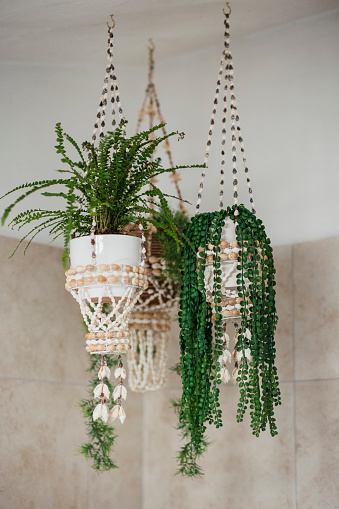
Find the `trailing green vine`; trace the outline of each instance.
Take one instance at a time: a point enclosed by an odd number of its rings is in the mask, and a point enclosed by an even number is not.
[[[88,394],[88,398],[80,401],[79,405],[85,418],[88,441],[80,446],[79,452],[87,458],[92,460],[91,465],[94,470],[103,471],[119,468],[111,458],[111,451],[117,438],[114,427],[108,423],[104,423],[102,419],[93,420],[93,412],[97,403],[93,397],[93,391],[98,383],[98,372],[100,368],[101,360],[101,355],[90,355],[90,364],[89,371],[92,375],[89,383]],[[117,359],[112,356],[106,356],[107,365],[110,369],[117,364]],[[111,411],[115,403],[112,398],[106,402]],[[107,378],[106,383],[111,394],[114,388]]]
[[[219,399],[221,379],[218,359],[223,350],[223,320],[221,303],[222,297],[222,274],[219,253],[219,245],[223,226],[226,216],[235,221],[234,206],[218,212],[199,214],[193,217],[184,233],[190,242],[184,245],[182,264],[182,288],[180,302],[179,323],[181,328],[180,337],[180,370],[182,378],[182,396],[179,408],[179,430],[185,443],[178,454],[178,472],[187,476],[195,476],[203,474],[197,460],[206,450],[208,443],[206,436],[207,424],[214,424],[217,428],[223,425]],[[240,204],[236,227],[236,238],[240,249],[238,261],[237,291],[241,301],[241,320],[236,347],[237,351],[242,353],[237,379],[241,391],[236,421],[241,422],[249,406],[252,432],[256,436],[269,425],[272,437],[278,433],[273,408],[281,403],[277,372],[274,362],[276,353],[274,339],[277,320],[275,304],[275,273],[272,250],[261,220]],[[206,262],[206,247],[209,243],[214,246],[213,262],[214,274],[213,297],[215,306],[212,326],[212,308],[206,299],[204,278]],[[250,349],[252,361],[247,360],[245,349]],[[197,270],[197,254],[200,250],[201,260]]]
[[[118,467],[111,458],[111,452],[116,440],[117,436],[115,432],[115,428],[108,423],[106,424],[100,419],[93,421],[93,412],[97,403],[93,397],[93,392],[98,383],[98,378],[97,374],[100,367],[101,356],[91,355],[89,357],[90,364],[89,371],[92,375],[90,381],[88,389],[88,397],[82,400],[79,404],[86,422],[86,426],[88,438],[86,443],[82,444],[79,450],[86,458],[92,460],[91,463],[92,468],[99,471],[107,471]],[[154,235],[159,241],[163,250],[163,255],[166,262],[166,272],[163,274],[165,278],[170,278],[174,284],[180,287],[181,274],[180,270],[181,256],[177,249],[175,240],[159,227]],[[188,217],[179,210],[173,213],[174,222],[179,232],[183,231],[188,222]],[[106,356],[107,364],[109,368],[117,364],[117,360],[111,356]],[[154,214],[156,222],[161,223],[164,219],[164,215],[161,210]],[[112,399],[106,402],[111,411],[115,403]],[[112,392],[112,386],[107,378],[106,383],[111,394]],[[109,313],[109,306],[104,303],[104,311]]]

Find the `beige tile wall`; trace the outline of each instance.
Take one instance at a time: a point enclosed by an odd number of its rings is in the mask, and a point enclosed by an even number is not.
[[[86,395],[88,358],[84,348],[84,337],[78,305],[64,289],[64,275],[61,263],[62,249],[32,243],[25,257],[19,251],[11,260],[7,259],[18,242],[10,238],[0,237],[0,313],[1,335],[0,376],[0,509],[96,509],[100,507],[115,507],[118,500],[124,508],[142,509],[141,461],[142,445],[142,396],[130,394],[125,407],[128,418],[123,427],[117,424],[116,431],[119,436],[113,457],[121,469],[100,476],[90,468],[85,458],[76,451],[86,437],[84,423],[77,402]]]
[[[16,242],[3,236],[0,240],[0,320],[2,331],[0,366],[1,406],[0,433],[0,509],[29,508],[73,508],[122,507],[126,509],[339,509],[339,435],[338,372],[339,336],[339,238],[276,248],[278,326],[277,337],[277,361],[281,383],[283,405],[277,409],[278,436],[272,439],[268,432],[257,439],[251,435],[249,423],[237,424],[235,419],[238,391],[234,386],[223,386],[221,399],[224,425],[220,430],[210,429],[209,435],[213,442],[202,463],[206,474],[202,479],[188,480],[175,475],[175,455],[180,444],[170,400],[180,396],[180,378],[170,373],[164,389],[142,395],[130,393],[126,408],[128,418],[123,427],[117,426],[118,439],[114,457],[120,466],[119,470],[99,475],[92,471],[76,449],[85,436],[84,424],[76,403],[85,393],[87,363],[77,305],[64,290],[64,277],[60,263],[61,249],[33,244],[24,258],[20,252],[12,260],[6,260]],[[168,360],[172,365],[178,361],[178,324],[173,322]]]
[[[209,431],[209,437],[214,441],[202,463],[206,474],[202,479],[188,480],[175,475],[176,468],[175,455],[180,445],[175,427],[177,422],[170,405],[170,400],[180,396],[180,380],[172,374],[165,390],[144,395],[144,509],[339,509],[339,503],[339,350],[339,238],[290,246],[282,246],[274,249],[277,274],[277,303],[279,322],[276,336],[277,350],[277,363],[280,377],[283,403],[277,410],[278,437],[271,438],[268,432],[258,438],[252,437],[248,420],[238,425],[235,419],[238,391],[236,387],[223,386],[221,400],[223,411],[223,428]],[[175,363],[178,357],[177,330],[174,326],[169,358]]]

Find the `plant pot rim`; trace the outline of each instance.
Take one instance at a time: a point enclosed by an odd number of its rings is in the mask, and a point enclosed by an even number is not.
[[[109,233],[103,233],[95,234],[95,237],[106,236],[104,237],[113,236],[128,236],[135,237],[135,235],[132,235],[128,232],[113,232]],[[90,237],[90,233],[85,235],[74,236],[70,239],[73,240],[81,238]]]

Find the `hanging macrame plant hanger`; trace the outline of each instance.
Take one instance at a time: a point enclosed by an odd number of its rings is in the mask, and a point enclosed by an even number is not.
[[[148,272],[148,289],[144,291],[132,312],[130,323],[130,338],[132,349],[127,354],[128,366],[128,382],[131,390],[140,392],[158,389],[165,384],[167,367],[167,348],[172,317],[172,311],[178,300],[175,287],[172,281],[168,279],[163,279],[162,275],[165,268],[164,254],[161,244],[154,233],[154,228],[152,225],[146,233],[146,255],[145,266]],[[153,128],[156,123],[165,124],[156,90],[153,79],[154,67],[154,55],[155,45],[150,38],[149,45],[149,66],[148,81],[142,106],[139,112],[136,132],[139,132],[142,123],[148,116],[149,128]],[[183,203],[181,191],[179,186],[180,176],[177,171],[172,170],[170,177],[175,187],[180,209],[183,214],[187,216],[187,211]],[[171,168],[174,168],[169,140],[165,139],[164,149]],[[165,125],[162,128],[163,136],[167,134]],[[158,181],[154,178],[150,182],[150,186]],[[149,202],[152,208],[152,201]]]
[[[237,280],[240,248],[236,237],[237,218],[239,214],[238,205],[238,184],[237,147],[240,151],[249,195],[250,208],[253,214],[256,213],[245,151],[244,142],[240,126],[238,109],[233,78],[233,59],[230,47],[229,17],[231,13],[231,9],[227,1],[228,13],[223,10],[225,16],[224,47],[221,57],[216,88],[205,153],[204,163],[207,167],[209,158],[218,104],[222,104],[221,156],[220,171],[219,200],[219,212],[224,210],[224,178],[226,162],[227,114],[229,106],[230,124],[232,172],[233,180],[233,196],[234,220],[225,214],[218,250],[218,254],[220,262],[222,299],[219,303],[218,313],[222,315],[223,327],[223,353],[219,360],[221,367],[221,379],[225,384],[231,380],[236,381],[238,374],[238,357],[236,349],[238,330],[241,320],[241,306],[242,298],[238,295]],[[198,255],[198,264],[204,257],[205,265],[205,270],[204,274],[206,299],[211,305],[213,310],[212,318],[215,322],[216,316],[214,297],[214,290],[216,277],[214,264],[215,256],[215,247],[210,241],[205,248],[200,247]],[[195,214],[199,214],[204,186],[206,171],[202,171]],[[235,327],[235,335],[232,343],[227,332],[227,324]],[[249,280],[245,278],[246,292],[248,292]],[[234,363],[233,371],[227,368]],[[251,303],[249,301],[248,310],[250,312]],[[228,350],[233,345],[233,351]],[[219,100],[222,92],[222,101]],[[260,246],[257,251],[261,253]],[[246,334],[251,335],[247,329]]]
[[[126,389],[122,387],[126,374],[123,366],[121,354],[131,350],[130,334],[128,324],[133,307],[142,293],[148,286],[145,264],[146,240],[141,222],[138,226],[140,238],[129,235],[96,235],[96,222],[94,214],[90,236],[73,239],[70,244],[71,267],[66,273],[66,288],[79,304],[84,321],[88,329],[86,336],[86,350],[92,354],[98,354],[102,357],[100,370],[98,376],[101,381],[93,395],[101,401],[94,410],[93,419],[101,418],[106,423],[108,419],[108,409],[105,403],[109,396],[109,392],[104,380],[111,375],[105,357],[108,353],[118,355],[118,367],[115,372],[115,377],[119,379],[119,384],[113,395],[117,404],[112,411],[112,419],[118,418],[123,422],[126,416],[121,404],[121,397],[126,398]],[[109,97],[111,103],[112,129],[116,129],[118,116],[120,124],[123,119],[123,113],[113,61],[113,30],[115,23],[112,15],[113,26],[107,23],[108,31],[107,67],[96,120],[92,136],[93,145],[104,137],[106,122],[106,113]]]
[[[183,280],[179,311],[181,358],[180,366],[183,383],[183,391],[179,414],[180,427],[185,443],[179,454],[179,471],[186,476],[198,475],[202,472],[196,461],[208,446],[205,436],[206,423],[222,426],[221,412],[219,400],[220,384],[232,381],[239,383],[240,397],[237,413],[237,422],[243,421],[246,408],[250,407],[252,433],[257,436],[269,425],[272,437],[277,433],[273,407],[280,404],[277,370],[274,364],[275,356],[274,334],[277,321],[275,305],[275,273],[272,250],[261,220],[256,218],[251,184],[241,129],[233,79],[233,61],[230,49],[229,18],[231,10],[227,1],[229,12],[223,11],[225,16],[224,47],[222,52],[204,160],[206,167],[209,159],[217,109],[222,94],[220,189],[219,210],[211,213],[200,213],[206,170],[202,172],[195,215],[185,232],[192,245],[185,245],[183,256]],[[233,206],[225,209],[223,204],[226,157],[227,117],[230,121],[231,163],[233,182]],[[239,148],[248,189],[251,211],[239,203],[237,159]],[[236,330],[230,339],[231,323]]]

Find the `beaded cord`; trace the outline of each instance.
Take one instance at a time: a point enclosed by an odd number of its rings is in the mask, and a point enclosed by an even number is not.
[[[146,241],[145,232],[141,221],[140,221],[138,226],[141,233],[141,260],[140,267],[144,267],[146,259]]]
[[[158,389],[165,383],[167,368],[167,346],[169,339],[169,332],[171,324],[171,312],[174,306],[179,301],[172,281],[159,278],[165,268],[165,262],[152,254],[152,227],[147,233],[147,259],[149,288],[143,294],[142,298],[133,309],[129,326],[131,337],[131,350],[127,352],[128,372],[128,379],[131,390],[141,392]],[[139,132],[142,123],[148,116],[149,128],[154,127],[156,118],[160,124],[165,124],[153,79],[154,67],[154,55],[155,45],[150,39],[149,52],[149,64],[148,81],[143,102],[138,117],[136,132]],[[182,199],[181,191],[179,186],[180,176],[174,169],[170,177],[175,186],[177,196],[179,200],[179,206],[183,214],[187,214]],[[174,167],[169,141],[167,138],[164,143],[166,153],[171,168]],[[154,210],[154,200],[149,198],[150,207]],[[151,186],[156,183],[157,179],[153,178],[149,181]],[[163,136],[168,136],[164,125],[162,131]]]
[[[220,79],[222,75],[225,57],[223,52],[221,59],[219,68],[217,86],[215,94],[214,102],[214,106],[212,112],[206,147],[204,159],[204,163],[206,166],[208,161],[212,140],[212,136],[215,123],[216,108],[218,101],[220,90],[218,83],[221,83]],[[196,214],[200,213],[199,212],[204,184],[204,180],[206,175],[205,167],[202,172],[201,177],[199,188],[198,197],[196,208]]]
[[[131,336],[131,350],[127,352],[128,372],[128,382],[132,391],[141,392],[158,389],[165,383],[167,370],[167,345],[169,341],[169,333],[171,326],[171,313],[178,300],[173,283],[169,280],[163,280],[158,277],[158,270],[161,276],[164,266],[163,260],[159,259],[154,263],[157,258],[151,256],[146,260],[153,270],[149,269],[148,279],[149,289],[144,291],[143,298],[133,307],[129,325],[129,329]]]
[[[145,114],[149,116],[149,128],[154,127],[154,119],[156,116],[161,124],[165,124],[165,121],[161,111],[160,103],[158,97],[153,79],[154,69],[154,54],[155,46],[151,38],[150,40],[149,49],[149,62],[148,83],[145,92],[145,96],[140,110],[138,116],[138,120],[136,130],[137,134],[140,130],[141,124],[145,118]],[[170,177],[175,187],[177,196],[179,199],[179,206],[182,212],[186,215],[187,211],[184,205],[181,191],[178,183],[181,179],[180,175],[178,174],[176,170],[173,170]],[[171,168],[174,167],[169,140],[165,139],[165,151],[168,157],[169,163]],[[167,136],[167,131],[165,126],[161,128],[163,136]],[[157,183],[156,179],[151,179],[150,183]]]
[[[152,329],[140,330],[131,328],[131,343],[132,349],[128,352],[127,357],[129,377],[128,381],[131,390],[135,392],[143,392],[149,390],[154,390],[158,389],[164,385],[166,379],[167,367],[167,355],[168,333],[164,331],[154,332],[153,329],[154,324],[152,324]],[[168,324],[170,328],[170,319],[168,319]]]
[[[115,70],[113,62],[113,40],[114,36],[113,31],[115,25],[115,21],[112,27],[110,27],[107,22],[108,30],[107,53],[108,66],[107,64],[104,80],[104,84],[102,90],[94,128],[92,135],[92,140],[94,144],[99,130],[99,138],[103,138],[106,122],[106,110],[109,91],[111,96],[112,116],[112,127],[114,128],[116,124],[116,116],[115,103],[117,104],[119,120],[120,122],[123,118],[123,114]],[[95,234],[96,224],[95,214],[93,215],[92,226],[90,236],[91,240],[92,256],[93,263],[96,264]],[[80,196],[80,201],[82,201],[82,196]],[[113,21],[113,16],[111,16]]]
[[[95,265],[97,264],[96,259],[95,240],[96,221],[96,218],[94,214],[92,220],[92,225],[90,235],[91,248],[92,252],[91,254],[94,266]]]
[[[112,126],[115,127],[116,123],[116,116],[115,103],[117,106],[119,121],[123,120],[123,114],[115,70],[113,62],[113,27],[108,27],[108,42],[107,55],[108,65],[106,68],[104,83],[97,112],[97,117],[92,136],[93,143],[97,138],[97,134],[99,129],[99,137],[104,137],[104,130],[106,123],[106,110],[108,99],[107,99],[109,91],[111,96],[112,116]]]
[[[224,85],[222,123],[222,136],[221,153],[219,205],[221,210],[224,206],[223,202],[224,182],[225,151],[226,133],[227,97],[230,97],[231,134],[232,146],[232,163],[233,185],[233,205],[236,207],[234,213],[236,222],[238,214],[238,189],[236,144],[239,143],[245,172],[246,181],[248,188],[252,212],[255,213],[253,196],[245,152],[243,139],[239,122],[239,117],[237,107],[237,103],[234,90],[233,75],[233,58],[230,50],[229,13],[224,13],[225,17],[224,24],[225,28],[224,33],[224,48],[222,54],[218,75],[217,86],[214,99],[214,104],[211,117],[204,160],[204,164],[207,166],[212,140],[212,136],[215,123],[215,119],[221,86]],[[203,169],[200,182],[195,214],[199,213],[204,185],[204,181],[207,170]]]

